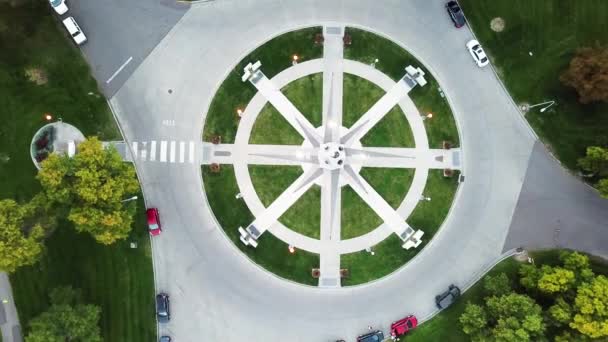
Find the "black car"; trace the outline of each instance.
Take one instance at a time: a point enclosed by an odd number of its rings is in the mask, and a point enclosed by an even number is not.
[[[365,334],[357,337],[357,342],[379,342],[384,340],[384,335],[382,331],[378,330]]]
[[[446,7],[447,11],[449,14],[451,19],[456,27],[458,28],[462,27],[465,23],[465,18],[463,13],[460,7],[456,1],[450,1],[446,3]]]
[[[169,305],[170,307],[169,295],[168,295],[164,293],[161,293],[156,295],[156,308],[157,318],[160,324],[161,323],[166,323],[170,321],[170,312]]]
[[[441,294],[435,297],[436,306],[440,309],[444,309],[446,308],[455,302],[460,295],[461,293],[460,289],[456,286],[452,284],[452,285],[449,286],[448,290]]]

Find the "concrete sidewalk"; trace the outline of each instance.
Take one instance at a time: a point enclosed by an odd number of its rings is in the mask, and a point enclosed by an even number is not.
[[[21,330],[17,310],[14,301],[8,275],[2,271],[0,274],[0,327],[2,335],[2,342],[22,342]]]

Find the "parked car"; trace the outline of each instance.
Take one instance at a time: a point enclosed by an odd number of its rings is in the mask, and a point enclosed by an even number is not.
[[[161,293],[156,295],[156,306],[157,318],[160,323],[166,323],[170,321],[170,306],[169,295],[165,293]]]
[[[159,216],[159,212],[157,208],[148,208],[146,212],[147,216],[148,229],[150,233],[152,236],[156,236],[160,234],[162,230],[160,221]]]
[[[167,336],[161,336],[159,340],[159,342],[171,342],[172,338],[171,340],[171,337]]]
[[[49,2],[52,8],[54,9],[57,14],[61,15],[65,14],[68,10],[65,0],[49,0]]]
[[[457,28],[464,26],[465,22],[465,18],[463,13],[459,5],[456,1],[448,1],[445,6],[448,13],[452,21]]]
[[[470,40],[466,45],[467,48],[478,66],[481,67],[488,65],[489,61],[486,55],[481,46],[477,40]]]
[[[460,297],[461,293],[460,289],[456,286],[452,284],[448,287],[448,290],[441,294],[436,296],[435,298],[436,306],[440,309],[445,309],[456,301],[458,297]]]
[[[382,331],[378,330],[377,330],[358,336],[357,338],[357,342],[379,342],[384,340],[384,335]]]
[[[81,45],[85,43],[87,39],[81,29],[76,22],[74,18],[70,16],[62,21],[68,32],[69,32],[76,44]]]
[[[407,333],[413,329],[417,326],[417,319],[414,315],[410,315],[391,324],[391,335],[393,338],[401,336]]]

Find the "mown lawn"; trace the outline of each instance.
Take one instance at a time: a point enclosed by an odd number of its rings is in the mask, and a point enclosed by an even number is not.
[[[262,64],[262,70],[269,79],[291,65],[293,55],[298,54],[300,62],[322,57],[322,46],[314,44],[314,38],[317,33],[321,33],[321,27],[315,27],[287,33],[271,40],[253,51],[237,64],[224,81],[216,93],[207,113],[203,134],[203,141],[209,141],[213,135],[222,135],[222,142],[233,143],[237,131],[238,119],[236,112],[237,108],[245,108],[257,91],[249,82],[242,82],[241,77],[244,68],[248,63],[260,60]]]
[[[0,3],[0,101],[3,123],[0,127],[0,198],[12,198],[22,202],[28,200],[41,189],[35,177],[37,172],[30,158],[29,150],[32,136],[45,122],[43,118],[46,113],[76,126],[87,136],[96,135],[105,140],[119,139],[120,135],[104,98],[99,92],[95,81],[90,75],[89,67],[44,2],[32,1],[19,8],[13,8]],[[61,222],[55,232],[46,242],[46,252],[38,264],[20,269],[10,277],[24,334],[28,331],[28,321],[48,307],[48,292],[55,286],[70,285],[83,291],[85,301],[100,305],[102,310],[101,329],[105,341],[152,341],[156,339],[154,315],[154,286],[148,238],[141,216],[143,205],[140,201],[140,216],[129,241],[138,241],[139,249],[128,249],[128,242],[122,242],[110,247],[104,247],[96,243],[87,235],[75,233],[69,222]],[[26,71],[37,73],[37,79],[44,84],[37,85],[26,76]]]
[[[259,246],[254,249],[242,244],[239,239],[238,226],[245,228],[255,219],[242,199],[236,199],[234,194],[239,193],[233,168],[229,165],[222,165],[220,173],[211,173],[208,166],[202,166],[204,186],[212,211],[227,235],[238,248],[257,264],[283,278],[310,285],[317,285],[317,280],[311,277],[311,268],[319,268],[319,255],[299,250],[294,254],[289,253],[287,244],[276,238],[269,232],[263,234],[259,240]]]
[[[377,57],[379,61],[375,67],[396,81],[402,78],[405,74],[404,68],[409,65],[421,67],[426,73],[425,77],[428,83],[423,87],[417,86],[408,94],[421,114],[433,113],[433,119],[425,121],[430,148],[441,148],[443,140],[448,141],[454,146],[459,146],[459,138],[455,121],[447,101],[438,93],[439,85],[429,71],[413,56],[394,42],[363,30],[348,27],[346,32],[352,36],[352,45],[344,49],[344,57],[353,60],[368,64],[373,62]]]
[[[516,102],[533,104],[555,99],[557,105],[542,113],[538,110],[542,107],[534,108],[525,115],[537,133],[563,163],[571,169],[576,168],[576,160],[584,155],[586,147],[593,145],[605,146],[608,142],[608,103],[602,103],[583,105],[579,103],[574,89],[563,87],[558,78],[567,68],[577,48],[597,44],[604,45],[608,43],[608,2],[603,0],[568,1],[556,0],[531,1],[525,0],[499,1],[487,0],[461,0],[460,2],[472,28],[480,40],[503,81]],[[503,32],[495,32],[490,29],[490,21],[497,17],[503,18],[506,24]]]

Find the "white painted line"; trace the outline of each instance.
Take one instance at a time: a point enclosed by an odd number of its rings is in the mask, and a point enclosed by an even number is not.
[[[156,141],[151,141],[150,146],[150,156],[149,161],[155,161],[156,159]]]
[[[167,141],[161,141],[160,148],[160,162],[166,162],[167,145]]]
[[[175,150],[176,146],[175,141],[171,141],[170,144],[170,162],[173,163],[175,162]]]
[[[133,57],[129,57],[114,73],[106,82],[106,84],[109,84],[124,68],[132,61]]]
[[[194,163],[194,148],[195,146],[193,141],[189,142],[189,161],[190,163]]]
[[[133,158],[136,159],[137,159],[138,153],[138,142],[132,142],[132,146]]]
[[[179,161],[180,163],[184,163],[185,155],[185,142],[181,141],[180,140],[179,151]]]
[[[145,149],[143,149],[139,152],[141,152],[140,157],[140,158],[142,161],[146,161],[147,159],[147,150]]]

